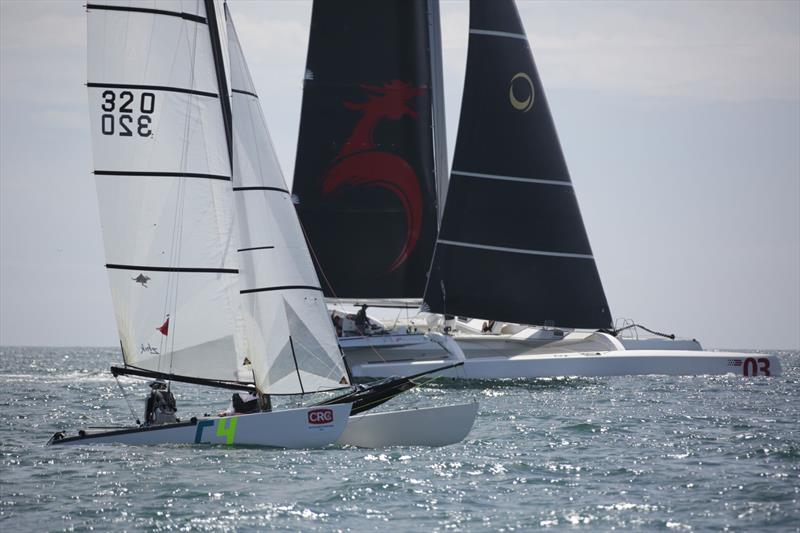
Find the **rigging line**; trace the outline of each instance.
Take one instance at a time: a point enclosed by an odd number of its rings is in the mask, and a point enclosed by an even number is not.
[[[178,186],[177,206],[173,228],[173,244],[171,252],[171,264],[179,264],[182,253],[182,239],[183,227],[186,205],[186,188],[185,183],[182,179]],[[187,169],[187,164],[189,145],[189,133],[193,108],[192,104],[197,95],[190,95],[187,101],[187,111],[185,115],[183,148],[181,152],[180,169],[184,171]],[[186,36],[192,40],[187,43],[192,52],[190,56],[192,60],[190,64],[189,83],[191,87],[195,87],[197,48],[199,28],[197,24],[191,36]],[[177,316],[173,316],[171,322],[168,326],[168,334],[166,338],[166,343],[169,347],[169,373],[173,374],[174,364],[175,341],[178,322]],[[180,280],[180,276],[177,272],[174,276],[174,291],[167,293],[167,304],[171,312],[168,316],[177,315]],[[205,126],[200,120],[200,127]]]
[[[289,341],[292,354],[295,366],[299,384],[301,389],[301,394],[305,394],[305,392],[297,360],[291,335],[289,335]]]
[[[612,332],[615,337],[620,333],[626,330],[637,327],[642,329],[652,334],[666,338],[674,340],[675,338],[675,334],[668,334],[650,329],[640,324],[633,323],[633,324],[628,325],[621,328],[610,330],[611,334]],[[609,331],[607,330],[600,330],[603,331]]]
[[[122,386],[117,375],[114,373],[114,378],[131,413],[132,417],[135,421],[137,425],[141,425],[140,419],[136,416],[135,411],[127,396],[125,391]]]
[[[310,349],[308,345],[307,345],[298,340],[299,349],[308,353],[310,357],[316,360],[328,369],[328,373],[324,376],[315,372],[309,372],[329,380],[334,380],[330,377],[336,372],[336,376],[343,370],[337,365],[335,361],[328,357],[323,359],[316,354],[314,350]],[[328,351],[317,341],[318,345],[327,356]],[[329,365],[333,362],[333,366]]]

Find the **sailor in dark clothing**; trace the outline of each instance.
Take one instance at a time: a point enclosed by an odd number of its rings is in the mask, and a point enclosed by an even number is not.
[[[177,422],[178,420],[175,414],[177,410],[175,398],[163,380],[156,380],[149,384],[151,391],[146,401],[144,424],[146,426]]]
[[[233,394],[230,406],[225,410],[218,413],[218,416],[229,416],[235,414],[246,414],[271,411],[272,407],[269,395],[251,392],[241,392]]]
[[[366,334],[368,324],[368,320],[366,312],[368,306],[364,303],[356,314],[355,323],[359,331],[362,335]]]

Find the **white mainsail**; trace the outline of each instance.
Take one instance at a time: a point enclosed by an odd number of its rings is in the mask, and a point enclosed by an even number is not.
[[[236,252],[237,247],[230,184],[231,168],[220,98],[228,98],[219,92],[209,24],[204,2],[174,0],[170,2],[102,0],[88,5],[88,86],[95,173],[109,278],[125,363],[143,369],[217,380],[237,380],[243,356],[237,353],[236,317],[239,309]]]
[[[231,86],[233,137],[233,184],[240,234],[239,256],[241,292],[246,323],[247,351],[258,389],[274,394],[308,393],[341,388],[349,384],[341,353],[296,212],[277,160],[262,111],[230,15],[226,10]]]

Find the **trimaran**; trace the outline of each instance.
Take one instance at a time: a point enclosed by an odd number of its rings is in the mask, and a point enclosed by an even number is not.
[[[112,373],[278,395],[305,395],[327,392],[327,396],[309,407],[266,410],[245,415],[193,417],[189,420],[81,432],[75,437],[56,432],[50,444],[125,443],[129,444],[196,443],[273,446],[295,448],[321,447],[332,443],[366,446],[451,444],[466,437],[477,413],[476,403],[375,413],[364,412],[415,386],[415,376],[391,379],[358,387],[352,385],[297,216],[274,153],[262,112],[227,6],[211,0],[172,2],[102,0],[88,3],[88,88],[96,182],[110,284],[125,366],[112,368]]]
[[[467,67],[455,153],[448,187],[443,111],[441,43],[437,0],[330,1],[314,1],[293,193],[316,258],[325,293],[336,312],[341,343],[355,376],[375,377],[412,374],[458,360],[465,363],[442,373],[453,378],[498,378],[659,374],[736,374],[746,376],[780,375],[781,365],[777,355],[703,351],[698,341],[667,336],[638,337],[639,326],[630,324],[615,329],[566,164],[525,31],[513,0],[471,0]],[[346,302],[393,307],[423,307],[419,315],[393,325],[361,320],[338,305]]]

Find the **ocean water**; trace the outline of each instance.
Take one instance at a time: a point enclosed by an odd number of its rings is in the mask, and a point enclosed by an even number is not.
[[[181,530],[404,531],[574,529],[591,531],[617,529],[695,531],[800,531],[800,352],[781,352],[785,375],[775,378],[653,376],[433,385],[404,394],[386,406],[420,406],[474,400],[481,402],[474,429],[463,443],[441,448],[287,450],[184,446],[134,447],[123,446],[45,447],[45,443],[56,430],[130,423],[132,417],[118,386],[106,369],[118,360],[118,350],[87,348],[3,348],[0,356],[0,531]],[[176,384],[180,414],[186,417],[225,408],[229,393]],[[141,381],[123,380],[123,386],[139,416],[146,388]]]

